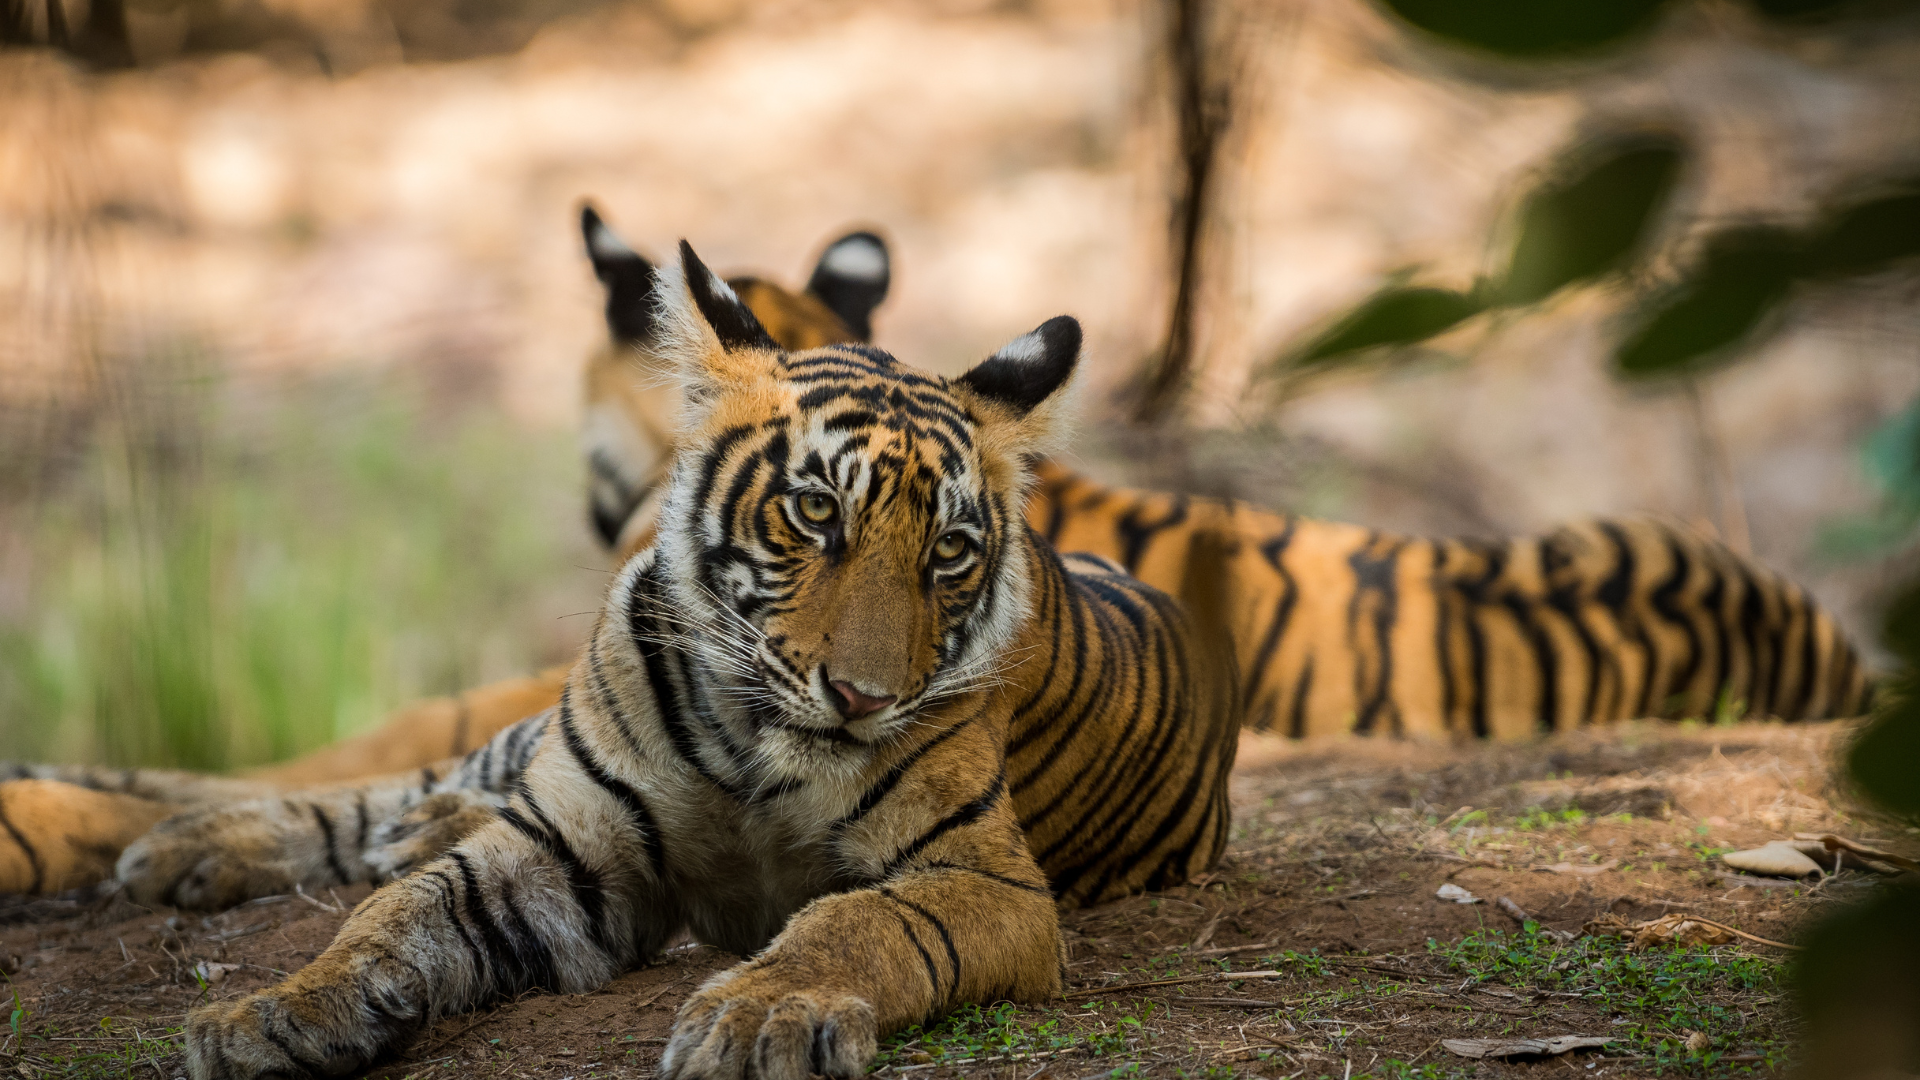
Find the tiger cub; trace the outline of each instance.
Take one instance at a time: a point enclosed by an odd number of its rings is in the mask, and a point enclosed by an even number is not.
[[[880,1036],[971,1000],[1044,1001],[1061,990],[1063,957],[1056,909],[1178,882],[1215,862],[1228,836],[1227,786],[1241,713],[1226,649],[1197,637],[1175,602],[1095,559],[1064,560],[1022,521],[1030,460],[1052,447],[1082,337],[1072,318],[1054,318],[953,381],[923,374],[868,346],[783,352],[748,308],[682,244],[680,269],[662,282],[661,348],[683,393],[682,438],[661,503],[658,543],[625,564],[533,758],[495,816],[442,856],[363,901],[325,954],[277,987],[191,1013],[186,1054],[196,1080],[346,1074],[405,1044],[436,1018],[534,987],[583,993],[658,952],[680,931],[751,958],[707,982],[683,1005],[660,1065],[665,1078],[860,1076]]]

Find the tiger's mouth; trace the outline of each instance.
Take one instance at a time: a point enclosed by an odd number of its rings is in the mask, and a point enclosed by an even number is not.
[[[783,731],[837,745],[867,747],[884,742],[914,722],[933,676],[922,676],[912,690],[866,715],[847,717],[833,705],[834,691],[822,664],[813,664],[810,678],[795,677],[795,672],[810,670],[789,656],[758,657],[756,689],[767,707],[758,711],[757,721],[762,728]]]

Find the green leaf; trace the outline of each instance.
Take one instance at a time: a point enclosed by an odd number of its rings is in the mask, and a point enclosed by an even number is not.
[[[1514,58],[1535,59],[1587,52],[1618,43],[1650,27],[1669,0],[1381,0],[1384,6],[1407,23],[1454,43]]]
[[[1381,290],[1306,347],[1295,363],[1302,367],[1323,365],[1332,360],[1381,346],[1410,344],[1435,336],[1483,310],[1485,305],[1473,296],[1431,287],[1391,287]]]
[[[1684,161],[1684,146],[1672,137],[1647,135],[1577,152],[1591,163],[1559,181],[1549,182],[1530,196],[1521,217],[1520,232],[1505,279],[1491,290],[1495,303],[1522,304],[1539,301],[1568,285],[1620,269],[1644,245],[1653,224],[1665,204]]]
[[[1806,267],[1805,245],[1791,233],[1770,227],[1740,227],[1711,239],[1704,257],[1692,276],[1658,302],[1616,352],[1616,363],[1623,374],[1641,376],[1672,372],[1742,339],[1781,301],[1794,277]]]
[[[1822,234],[1813,241],[1808,252],[1809,271],[1839,276],[1874,272],[1899,259],[1920,255],[1920,191],[1908,190],[1859,204],[1837,215]]]

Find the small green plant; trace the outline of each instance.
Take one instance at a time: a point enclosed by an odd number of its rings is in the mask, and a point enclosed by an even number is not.
[[[1586,814],[1577,807],[1569,806],[1557,811],[1553,811],[1537,807],[1527,811],[1515,820],[1514,828],[1521,831],[1544,831],[1558,827],[1569,828],[1576,827],[1585,822]]]
[[[18,988],[7,978],[8,987],[11,995],[12,1003],[9,1024],[13,1036],[16,1041],[22,1037],[22,1026],[31,1013],[24,1005],[19,995]],[[1,972],[0,977],[6,977]]]
[[[1496,930],[1481,930],[1456,943],[1428,942],[1429,951],[1475,982],[1495,982],[1575,994],[1600,1003],[1615,1016],[1613,1052],[1645,1056],[1656,1073],[1719,1075],[1731,1068],[1721,1061],[1730,1055],[1758,1055],[1769,1068],[1783,1059],[1786,1047],[1783,1037],[1754,1007],[1775,1000],[1782,987],[1784,964],[1727,947],[1675,947],[1635,952],[1619,937],[1590,936],[1563,943],[1537,933],[1537,926],[1529,922],[1518,935]],[[1706,1036],[1709,1045],[1702,1051],[1688,1050],[1685,1033],[1698,1031]]]

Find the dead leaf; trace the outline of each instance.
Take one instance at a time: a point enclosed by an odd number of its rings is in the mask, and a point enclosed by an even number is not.
[[[1772,841],[1758,848],[1726,853],[1720,857],[1724,864],[1737,870],[1770,876],[1798,878],[1821,872],[1821,865],[1788,841]]]
[[[1618,867],[1618,860],[1610,860],[1599,864],[1573,864],[1566,862],[1549,865],[1534,866],[1530,869],[1538,871],[1585,876],[1596,876]]]
[[[1441,885],[1436,891],[1435,896],[1442,900],[1460,904],[1473,904],[1480,903],[1481,899],[1465,888],[1449,882]]]
[[[1643,922],[1632,922],[1609,912],[1587,923],[1583,928],[1587,934],[1599,936],[1611,935],[1629,938],[1633,949],[1642,949],[1655,945],[1729,945],[1735,938],[1787,949],[1798,949],[1798,946],[1761,937],[1718,922],[1676,912]]]
[[[1551,1057],[1582,1049],[1599,1049],[1614,1041],[1612,1037],[1594,1037],[1569,1035],[1545,1039],[1445,1039],[1441,1044],[1446,1050],[1459,1056],[1476,1059]]]
[[[1587,923],[1585,929],[1588,934],[1628,937],[1633,948],[1642,949],[1655,945],[1717,945],[1731,943],[1735,936],[1718,926],[1680,913],[1672,913],[1659,918],[1635,923],[1610,913]]]
[[[224,981],[229,974],[240,969],[241,965],[200,961],[193,966],[193,972],[209,986],[216,985]]]

